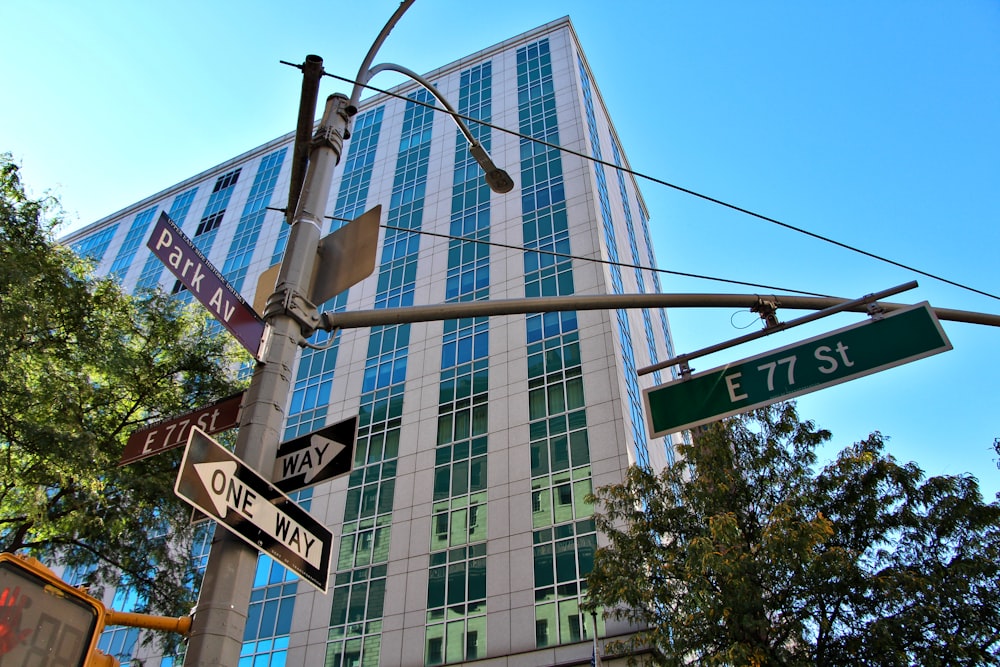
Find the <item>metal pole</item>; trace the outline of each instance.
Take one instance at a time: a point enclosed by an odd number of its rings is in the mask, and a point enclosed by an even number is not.
[[[287,221],[291,222],[296,211],[298,200],[302,187],[309,155],[309,144],[315,119],[315,113],[320,83],[324,71],[322,57],[308,54],[301,68],[303,75],[297,124],[290,178],[289,193],[285,216]]]
[[[169,617],[130,612],[124,612],[111,609],[107,609],[105,615],[105,626],[118,626],[137,627],[159,631],[186,634],[190,631],[191,621],[191,616]]]
[[[269,298],[263,318],[272,328],[270,349],[265,363],[257,366],[247,392],[234,452],[252,468],[269,478],[283,424],[284,411],[291,384],[293,364],[299,341],[313,332],[318,318],[315,306],[305,297],[310,291],[310,283],[334,169],[339,161],[349,118],[346,112],[348,97],[339,94],[328,97],[321,125],[313,138],[305,181],[293,221],[275,292]],[[258,551],[225,530],[216,530],[192,626],[185,666],[235,667],[239,660],[258,555]]]
[[[910,282],[856,299],[848,301],[823,309],[793,320],[768,325],[765,329],[741,336],[688,353],[676,356],[666,361],[651,365],[637,370],[637,374],[641,376],[673,366],[679,366],[684,370],[690,360],[745,343],[838,313],[862,306],[866,306],[883,298],[897,294],[917,287],[917,281]]]
[[[378,35],[363,60],[355,80],[348,109],[348,113],[352,116],[357,113],[361,94],[363,87],[371,78],[370,68],[377,52],[393,28],[408,8],[412,5],[415,0],[403,0]]]
[[[577,310],[613,310],[623,308],[750,308],[757,305],[761,298],[759,294],[717,294],[707,293],[669,294],[644,294],[578,295],[554,297],[540,297],[441,304],[382,309],[323,313],[321,328],[328,331],[343,329],[463,318]],[[817,310],[840,305],[851,300],[837,297],[812,297],[793,295],[768,296],[781,308],[799,310]],[[1000,327],[1000,315],[934,307],[938,319]],[[911,304],[878,302],[887,311],[905,308]],[[852,312],[866,312],[866,305],[856,305],[845,309]]]

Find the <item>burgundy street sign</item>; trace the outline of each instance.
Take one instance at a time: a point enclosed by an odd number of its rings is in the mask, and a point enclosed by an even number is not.
[[[187,444],[191,426],[196,426],[210,435],[238,427],[241,403],[245,392],[241,392],[201,408],[147,426],[132,433],[127,442],[118,465],[122,466]]]
[[[263,362],[266,354],[268,327],[261,318],[236,290],[207,259],[166,213],[161,212],[147,245],[152,251],[191,292],[236,338],[257,360]]]

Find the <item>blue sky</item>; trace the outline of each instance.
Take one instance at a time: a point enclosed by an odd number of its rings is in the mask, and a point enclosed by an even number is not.
[[[563,15],[570,15],[634,170],[995,295],[1000,294],[996,257],[1000,238],[1000,4],[994,0],[944,0],[701,2],[511,0],[505,4],[417,0],[388,39],[378,58],[422,73]],[[278,64],[318,53],[331,73],[353,77],[368,47],[398,3],[373,0],[363,3],[225,1],[157,3],[43,0],[0,4],[0,57],[5,69],[5,103],[0,106],[0,150],[13,152],[33,193],[49,189],[60,196],[76,227],[88,223],[294,128],[300,81],[298,70]],[[999,436],[997,328],[945,322],[953,351],[803,397],[799,411],[835,434],[831,452],[880,429],[897,459],[918,462],[929,474],[972,472],[990,498],[1000,487],[991,444]],[[824,243],[658,184],[641,181],[661,268],[780,287],[768,291],[687,278],[663,277],[668,292],[762,292],[798,290],[852,298],[917,279],[920,287],[893,300],[997,314],[1000,302]],[[670,311],[677,352],[687,352],[740,335],[760,326],[747,312],[714,309]],[[703,370],[859,321],[860,315],[840,315],[694,362],[695,370]],[[347,85],[327,79],[321,93],[347,92]],[[388,87],[398,81],[386,73],[372,83]],[[803,314],[779,310],[782,321]]]

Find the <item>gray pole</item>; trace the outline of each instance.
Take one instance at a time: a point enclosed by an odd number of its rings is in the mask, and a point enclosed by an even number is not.
[[[310,283],[334,169],[339,161],[349,118],[346,112],[349,100],[343,94],[328,97],[321,125],[312,141],[305,181],[292,224],[275,291],[267,302],[264,318],[272,328],[270,348],[265,363],[257,366],[247,392],[234,452],[250,467],[269,477],[283,425],[284,410],[291,383],[293,364],[300,339],[313,333],[318,318],[316,307],[305,297],[310,291]],[[194,617],[185,662],[186,666],[234,667],[238,665],[258,555],[258,551],[223,529],[217,528]]]
[[[317,101],[321,78],[324,72],[322,58],[315,55],[308,55],[301,66],[303,76],[292,161],[288,200],[285,215],[287,221],[291,222],[296,211],[299,196],[301,192],[308,161],[310,141],[313,129]]]

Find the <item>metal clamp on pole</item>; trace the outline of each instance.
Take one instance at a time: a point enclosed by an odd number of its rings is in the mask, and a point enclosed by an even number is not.
[[[874,320],[881,320],[885,316],[886,310],[884,306],[876,301],[874,301],[867,304],[866,310],[868,315]]]
[[[750,309],[751,311],[759,314],[765,325],[765,329],[778,327],[780,323],[776,314],[779,303],[776,297],[772,296],[769,300],[758,296],[757,304]]]
[[[298,322],[303,338],[309,338],[316,331],[320,323],[320,317],[317,311],[317,306],[301,294],[289,289],[284,289],[271,295],[267,300],[263,316],[266,320],[277,315],[285,315]]]

